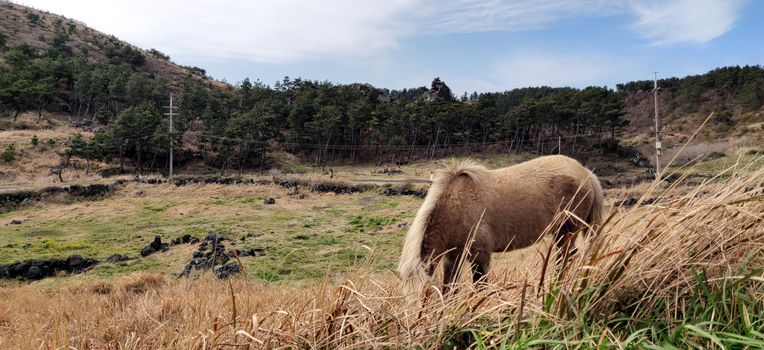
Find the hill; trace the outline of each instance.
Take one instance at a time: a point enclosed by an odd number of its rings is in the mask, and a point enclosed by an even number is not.
[[[669,147],[681,145],[699,127],[709,114],[713,112],[714,116],[699,135],[699,141],[710,143],[726,142],[732,139],[749,139],[761,142],[760,135],[764,129],[764,68],[757,66],[732,66],[718,68],[703,74],[663,79],[658,80],[659,92],[658,102],[662,136],[668,142]],[[624,131],[624,138],[633,143],[652,143],[654,135],[654,112],[653,81],[644,80],[617,84],[616,89],[625,94],[626,119],[630,122]]]
[[[85,23],[59,15],[6,1],[0,1],[2,12],[0,16],[0,46],[12,47],[18,45],[26,45],[36,50],[43,51],[54,49],[69,58],[85,59],[87,62],[126,67],[136,72],[144,73],[150,76],[165,78],[174,88],[179,88],[183,80],[190,75],[203,82],[210,87],[224,87],[225,85],[206,76],[203,68],[182,66],[172,62],[169,56],[156,49],[145,50],[89,27]]]
[[[271,85],[245,79],[233,87],[207,78],[201,68],[177,66],[157,49],[143,50],[70,19],[3,1],[0,19],[0,117],[0,129],[29,128],[28,124],[16,123],[17,116],[24,112],[62,116],[68,123],[83,131],[96,131],[85,138],[87,149],[70,149],[73,158],[118,165],[121,172],[165,172],[169,167],[170,139],[173,145],[175,169],[214,172],[264,170],[280,164],[277,155],[292,154],[304,163],[319,166],[344,163],[398,163],[455,156],[525,153],[539,154],[562,153],[587,162],[617,158],[633,160],[640,166],[650,166],[643,154],[652,154],[652,98],[650,81],[628,82],[611,89],[604,87],[569,88],[533,87],[455,97],[445,82],[436,77],[430,85],[400,90],[381,89],[364,83],[346,84],[286,78]],[[721,68],[699,76],[661,80],[660,100],[664,149],[682,146],[712,110],[716,114],[698,138],[727,153],[730,147],[757,149],[761,145],[762,105],[764,98],[764,69],[758,66]],[[163,116],[170,92],[175,92],[180,115],[173,120],[172,134],[169,130],[169,121]]]

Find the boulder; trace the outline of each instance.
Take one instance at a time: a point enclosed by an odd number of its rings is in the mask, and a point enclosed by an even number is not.
[[[161,237],[157,235],[151,243],[143,248],[140,253],[143,258],[154,253],[162,251],[163,252],[169,250],[169,244],[161,242]]]
[[[82,264],[83,260],[82,256],[78,255],[71,255],[71,256],[67,258],[67,265],[70,267],[74,268],[78,267]]]
[[[171,241],[171,245],[186,244],[193,243],[191,242],[195,240],[194,244],[195,243],[199,241],[197,237],[193,237],[189,234],[183,234],[185,235],[176,238]]]
[[[222,234],[212,232],[208,232],[204,239],[209,242],[218,242],[227,240],[231,240],[228,237]]]
[[[240,265],[234,262],[235,263],[230,263],[222,265],[217,265],[213,267],[213,273],[219,278],[227,278],[234,274],[238,274],[241,270]]]
[[[42,278],[42,271],[39,265],[31,265],[26,272],[25,276],[27,279],[34,280]]]
[[[114,254],[108,257],[107,257],[105,261],[110,263],[114,263],[124,261],[131,259],[130,258],[124,255],[118,254]]]
[[[149,245],[141,249],[140,254],[143,258],[144,257],[148,256],[156,252],[156,250],[152,247]]]
[[[264,204],[269,205],[275,204],[276,202],[274,198],[269,197],[264,200]]]
[[[86,258],[79,255],[72,255],[65,260],[66,267],[62,269],[68,272],[79,272],[84,271],[88,269],[98,263],[98,261],[92,258]]]
[[[235,251],[238,256],[241,257],[256,256],[260,255],[265,255],[265,250],[262,248],[246,248],[241,250],[235,249],[230,252],[232,253]]]

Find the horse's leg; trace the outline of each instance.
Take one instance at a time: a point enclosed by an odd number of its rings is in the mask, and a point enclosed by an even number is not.
[[[556,261],[557,268],[564,268],[577,253],[577,249],[575,241],[578,228],[571,220],[565,222],[562,226],[556,237],[556,242],[558,254]]]
[[[485,284],[484,276],[488,273],[490,265],[490,253],[484,252],[479,252],[475,257],[475,258],[472,262],[471,266],[473,274],[473,283],[477,283],[480,282],[480,285]]]
[[[493,250],[493,233],[484,226],[480,228],[471,247],[469,256],[473,275],[473,283],[478,283],[479,281],[481,285],[485,284],[485,279],[484,277],[488,272],[490,265],[491,254]]]
[[[460,254],[452,252],[448,252],[443,258],[443,293],[447,294],[452,284],[454,284],[458,278],[458,270],[459,266],[458,261]]]

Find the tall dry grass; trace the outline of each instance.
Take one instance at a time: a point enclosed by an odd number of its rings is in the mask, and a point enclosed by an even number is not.
[[[37,349],[75,348],[80,349],[258,349],[291,348],[343,349],[360,348],[439,348],[443,346],[482,348],[517,348],[545,346],[550,348],[633,347],[657,347],[679,343],[681,347],[725,348],[755,348],[763,343],[764,261],[760,253],[764,245],[764,170],[745,172],[741,163],[725,170],[731,176],[711,180],[678,196],[675,188],[649,187],[642,197],[659,198],[654,204],[612,209],[604,225],[592,228],[580,247],[580,254],[563,270],[553,269],[553,251],[540,248],[540,259],[547,272],[534,271],[518,272],[511,261],[495,268],[487,284],[478,289],[469,284],[459,285],[453,295],[442,295],[433,287],[424,287],[414,297],[403,295],[393,274],[372,274],[365,263],[345,280],[295,285],[266,284],[244,279],[221,281],[207,277],[197,281],[179,280],[158,275],[140,274],[113,281],[95,281],[74,286],[44,288],[34,285],[0,288],[0,348]],[[709,321],[693,322],[698,315]]]

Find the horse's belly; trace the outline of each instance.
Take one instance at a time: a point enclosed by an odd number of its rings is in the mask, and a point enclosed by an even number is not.
[[[494,252],[503,252],[508,251],[525,248],[537,242],[541,235],[541,234],[531,236],[529,235],[512,235],[515,239],[511,241],[507,242],[502,242],[494,248]]]
[[[530,210],[527,212],[516,212],[515,215],[506,215],[492,225],[496,239],[494,249],[495,252],[499,252],[506,251],[528,247],[538,241],[553,218],[553,215],[545,215],[543,208],[533,208],[537,210]]]

